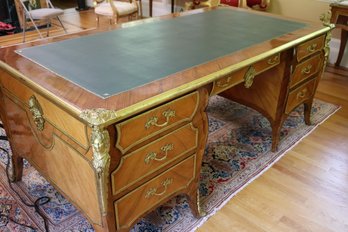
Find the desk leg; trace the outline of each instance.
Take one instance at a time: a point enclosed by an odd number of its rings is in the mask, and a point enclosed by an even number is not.
[[[153,0],[149,0],[149,16],[152,17],[152,12]]]
[[[174,13],[174,0],[171,0],[171,13]]]
[[[348,31],[342,29],[341,32],[341,38],[339,52],[336,63],[335,62],[335,66],[340,66],[341,61],[343,56],[347,41],[347,39]]]

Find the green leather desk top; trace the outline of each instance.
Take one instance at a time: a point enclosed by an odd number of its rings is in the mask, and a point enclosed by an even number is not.
[[[165,77],[169,75],[229,54],[305,27],[306,24],[255,14],[221,8],[217,10],[174,18],[169,20],[161,20],[106,32],[34,47],[25,48],[16,52],[64,78],[103,98],[111,96]]]

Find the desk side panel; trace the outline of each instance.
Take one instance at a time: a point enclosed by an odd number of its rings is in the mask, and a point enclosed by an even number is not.
[[[42,175],[64,195],[68,200],[85,213],[85,216],[92,222],[96,224],[101,224],[101,218],[97,193],[97,184],[94,170],[91,164],[92,151],[87,145],[87,127],[66,112],[62,109],[58,109],[56,105],[7,73],[0,70],[1,104],[1,117],[6,125],[7,133],[9,136],[11,148],[13,151],[14,161],[25,157],[38,171]],[[43,112],[44,124],[43,130],[38,129],[28,105],[28,96],[35,96],[37,101],[41,106]],[[21,174],[16,173],[17,181],[21,178]],[[74,132],[69,134],[70,130]],[[21,170],[20,166],[17,170]]]

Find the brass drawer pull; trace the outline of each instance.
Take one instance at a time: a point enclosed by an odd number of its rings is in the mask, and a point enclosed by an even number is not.
[[[38,101],[34,95],[30,97],[29,102],[29,110],[31,111],[33,118],[34,122],[36,126],[39,131],[43,131],[44,127],[45,120],[43,117],[43,112],[41,107]]]
[[[145,128],[148,129],[152,126],[161,127],[163,127],[169,124],[169,119],[173,117],[175,117],[175,111],[170,109],[169,109],[165,111],[161,114],[166,118],[166,121],[164,123],[160,124],[156,123],[158,122],[158,117],[155,116],[150,118],[145,124]]]
[[[173,180],[172,178],[168,178],[164,180],[161,184],[163,187],[164,188],[162,192],[157,193],[157,188],[151,188],[146,192],[145,197],[147,199],[153,196],[160,196],[164,194],[166,193],[164,192],[166,192],[169,185],[172,184]]]
[[[313,52],[315,51],[318,45],[316,44],[318,43],[315,43],[307,47],[307,51],[312,53]]]
[[[298,93],[297,94],[297,99],[302,99],[306,96],[307,90],[308,92],[307,88],[306,88],[302,90]]]
[[[312,65],[308,65],[308,66],[303,68],[301,72],[302,74],[307,75],[311,73],[311,71]]]
[[[270,65],[276,64],[277,63],[279,59],[279,55],[277,55],[273,57],[268,59],[267,63]]]
[[[231,81],[231,75],[230,78],[229,76],[225,82],[219,81],[221,80],[217,81],[217,86],[221,88],[223,88],[229,86],[229,82]]]
[[[160,149],[162,153],[166,153],[161,158],[157,158],[157,154],[158,155],[156,152],[152,152],[148,153],[145,159],[144,160],[145,164],[149,164],[151,160],[162,161],[166,159],[169,151],[173,150],[174,146],[173,144],[167,144],[165,145]]]

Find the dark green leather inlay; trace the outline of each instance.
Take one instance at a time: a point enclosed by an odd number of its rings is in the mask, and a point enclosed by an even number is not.
[[[165,20],[142,24],[135,26],[78,38],[35,47],[26,48],[16,52],[22,55],[87,90],[103,98],[137,87],[185,69],[195,66],[262,42],[281,36],[306,26],[305,24],[266,16],[225,9],[221,9],[212,11]]]

